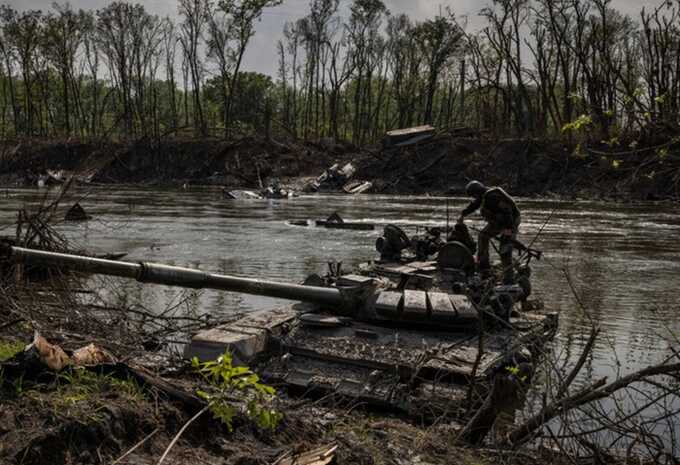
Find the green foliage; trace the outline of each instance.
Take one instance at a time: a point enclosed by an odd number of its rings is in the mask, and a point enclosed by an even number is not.
[[[264,133],[313,139],[331,136],[361,144],[378,140],[387,130],[430,123],[443,129],[459,126],[517,135],[550,136],[586,128],[609,139],[612,127],[621,127],[630,133],[656,120],[677,123],[678,76],[672,76],[660,96],[650,76],[663,66],[661,56],[674,63],[679,53],[670,45],[648,60],[639,60],[652,36],[667,36],[669,45],[678,42],[678,29],[661,21],[664,13],[657,9],[650,27],[642,28],[610,7],[579,13],[582,2],[563,2],[557,19],[527,7],[528,3],[494,0],[482,15],[489,21],[478,33],[467,33],[446,7],[433,17],[414,23],[405,15],[389,13],[384,0],[351,0],[338,9],[339,0],[311,0],[307,16],[292,18],[277,49],[279,81],[241,70],[252,58],[251,40],[266,8],[278,6],[283,0],[190,0],[180,10],[181,24],[153,15],[137,2],[113,1],[98,10],[75,10],[67,3],[54,5],[44,12],[0,5],[0,137],[75,137],[148,138],[159,141],[167,135],[247,135]],[[527,69],[518,46],[527,32],[536,38],[535,70]],[[552,44],[574,41],[577,34],[586,47],[574,49],[570,59],[554,59]],[[570,123],[575,115],[595,111],[598,118],[582,115]],[[209,78],[217,63],[217,79]],[[562,28],[565,17],[574,23]]]
[[[592,124],[592,118],[590,115],[582,114],[575,120],[566,124],[562,128],[563,133],[571,131],[577,131],[582,128],[588,126]]]
[[[12,358],[24,349],[25,344],[19,342],[15,342],[0,340],[0,362],[6,361]],[[17,397],[23,394],[24,390],[23,375],[13,380],[11,386],[12,390]],[[0,388],[2,388],[5,384],[4,370],[0,367]]]
[[[604,144],[611,148],[620,144],[620,141],[618,137],[612,137],[611,139],[604,141],[601,142],[604,143]]]
[[[192,368],[212,387],[210,392],[199,390],[196,394],[208,402],[210,410],[214,417],[226,425],[229,431],[233,431],[233,419],[237,411],[233,405],[235,392],[239,392],[247,397],[247,415],[256,422],[259,427],[267,429],[275,429],[282,418],[282,414],[271,408],[270,404],[275,395],[275,389],[260,382],[260,378],[247,367],[234,366],[230,352],[226,352],[216,360],[202,363],[196,358],[192,358]]]
[[[72,405],[88,399],[94,395],[112,391],[132,401],[138,401],[144,399],[144,392],[142,387],[133,379],[120,379],[110,375],[106,375],[90,371],[83,367],[74,367],[70,370],[59,374],[58,379],[59,384],[58,391],[58,403]]]
[[[572,155],[576,158],[582,159],[586,159],[588,155],[587,156],[587,152],[583,151],[581,143],[577,144],[572,153]]]
[[[233,125],[241,125],[240,132],[248,133],[255,131],[263,131],[267,123],[267,105],[272,106],[274,84],[269,76],[254,72],[239,72],[235,91],[231,93],[231,104],[230,115]],[[214,109],[220,121],[224,121],[224,116],[223,94],[221,78],[217,76],[206,81],[203,88],[203,92],[208,108]]]
[[[527,381],[527,376],[523,375],[524,376],[518,376],[520,375],[520,371],[518,366],[506,366],[505,369],[508,373],[509,375],[518,379],[523,382]]]
[[[26,344],[19,342],[14,342],[4,341],[0,340],[0,363],[10,359],[23,350]]]
[[[568,95],[568,99],[569,99],[575,102],[578,102],[582,100],[581,96],[578,94],[573,92]]]

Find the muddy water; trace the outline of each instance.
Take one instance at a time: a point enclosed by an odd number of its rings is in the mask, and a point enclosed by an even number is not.
[[[318,228],[289,226],[288,220],[323,218],[335,210],[346,220],[404,225],[410,234],[422,225],[445,224],[447,207],[444,198],[379,196],[306,196],[290,201],[225,201],[216,192],[124,189],[115,187],[74,193],[68,201],[78,200],[95,219],[83,224],[62,224],[58,228],[79,244],[98,251],[128,251],[129,259],[161,262],[232,274],[298,283],[310,273],[325,271],[330,260],[342,261],[345,270],[375,256],[374,243],[380,232],[330,231]],[[580,309],[564,274],[569,273],[574,289],[593,319],[603,327],[603,335],[587,367],[587,378],[632,370],[663,358],[669,352],[665,337],[680,330],[678,292],[680,265],[680,205],[612,205],[596,203],[520,200],[523,217],[520,239],[530,241],[542,230],[535,245],[546,252],[546,259],[534,266],[534,292],[544,300],[546,307],[560,313],[561,328],[558,340],[565,351],[576,354],[585,341],[589,320]],[[276,306],[276,300],[205,290],[192,296],[184,304],[189,312],[219,314]],[[159,310],[178,303],[185,295],[177,289],[126,283],[127,295]],[[9,232],[18,207],[39,201],[45,193],[34,190],[11,190],[1,193],[0,220]],[[454,219],[466,199],[449,199],[450,216]]]

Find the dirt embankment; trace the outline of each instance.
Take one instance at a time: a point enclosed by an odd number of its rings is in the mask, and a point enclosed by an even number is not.
[[[360,149],[347,144],[323,143],[284,143],[252,138],[230,141],[213,139],[199,140],[165,140],[158,146],[143,141],[134,143],[57,142],[53,141],[8,142],[0,146],[0,186],[35,185],[41,175],[62,170],[79,174],[94,183],[114,183],[160,185],[203,184],[221,185],[233,188],[255,188],[273,178],[289,182],[307,177],[316,177],[332,164],[352,161],[357,168],[356,178],[375,182],[373,192],[404,194],[423,194],[460,193],[467,180],[478,179],[492,185],[500,185],[516,195],[646,200],[677,199],[680,195],[680,157],[677,153],[679,144],[673,142],[653,141],[632,148],[628,143],[613,147],[602,144],[576,146],[554,141],[534,140],[493,140],[439,136],[422,143],[407,147],[385,150],[377,146]]]
[[[40,175],[61,170],[79,175],[95,183],[131,183],[163,185],[190,183],[213,184],[255,187],[260,179],[264,182],[271,177],[285,178],[308,175],[315,175],[325,168],[329,160],[351,151],[348,147],[337,145],[327,148],[317,144],[286,144],[249,138],[236,141],[226,141],[214,139],[196,140],[169,140],[156,145],[143,141],[133,143],[62,141],[30,141],[8,142],[0,146],[0,185],[35,185]]]
[[[490,185],[501,185],[514,195],[529,196],[556,196],[570,198],[633,200],[653,200],[676,199],[680,196],[680,156],[674,155],[670,143],[626,152],[599,146],[590,147],[569,145],[561,142],[530,140],[507,140],[497,141],[456,138],[436,138],[422,146],[387,152],[375,152],[359,170],[360,176],[379,179],[378,189],[384,192],[401,193],[463,193],[465,184],[473,178]]]

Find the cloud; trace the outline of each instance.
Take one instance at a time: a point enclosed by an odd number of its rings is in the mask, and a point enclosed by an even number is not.
[[[277,7],[268,9],[257,26],[255,35],[246,54],[244,64],[245,69],[257,71],[276,76],[278,58],[276,50],[277,41],[281,38],[284,24],[289,21],[293,21],[307,14],[308,10],[309,0],[284,0],[283,4]],[[482,23],[482,19],[477,15],[486,2],[477,0],[383,0],[392,14],[405,13],[415,20],[421,20],[432,17],[437,14],[440,8],[450,7],[458,17],[467,16],[469,29],[477,29]],[[162,16],[178,17],[176,0],[139,0],[135,3],[143,4],[149,12]],[[613,0],[611,6],[637,19],[642,6],[652,7],[659,4],[659,0]],[[37,9],[48,10],[54,0],[8,0],[7,5],[19,10]],[[70,0],[73,8],[96,9],[104,7],[111,0]],[[341,0],[341,14],[346,16],[351,0]]]

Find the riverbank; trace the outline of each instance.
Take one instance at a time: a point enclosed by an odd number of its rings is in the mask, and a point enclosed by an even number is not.
[[[156,143],[141,141],[130,143],[63,141],[9,141],[0,146],[0,187],[11,187],[37,185],[38,179],[50,172],[58,178],[74,174],[83,182],[98,184],[124,184],[161,186],[210,185],[254,189],[274,178],[299,189],[334,163],[352,162],[357,169],[354,179],[373,182],[372,192],[388,194],[459,194],[469,179],[480,179],[491,185],[501,185],[515,195],[533,197],[553,197],[618,200],[674,200],[680,198],[680,156],[676,154],[677,142],[657,140],[638,145],[631,143],[568,144],[563,142],[531,140],[497,140],[439,135],[427,141],[400,148],[384,149],[378,146],[360,148],[327,140],[319,142],[280,142],[246,137],[237,141],[169,139]]]

